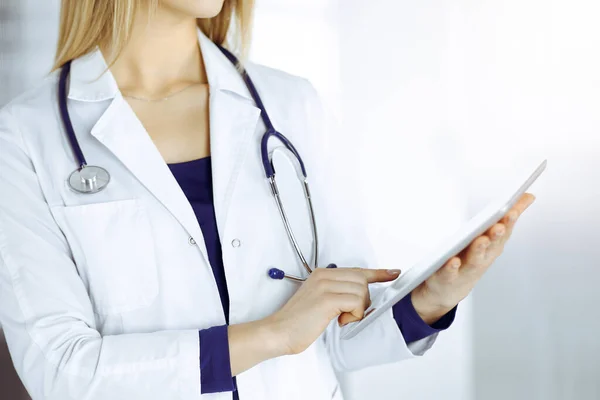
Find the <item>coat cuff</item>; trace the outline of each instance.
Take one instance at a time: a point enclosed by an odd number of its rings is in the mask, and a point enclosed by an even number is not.
[[[236,391],[237,389],[231,370],[227,325],[222,325],[199,331],[201,393],[204,394]]]
[[[411,300],[411,293],[393,306],[393,316],[407,344],[423,339],[448,328],[452,325],[457,310],[457,306],[435,323],[431,325],[426,324],[415,310]]]

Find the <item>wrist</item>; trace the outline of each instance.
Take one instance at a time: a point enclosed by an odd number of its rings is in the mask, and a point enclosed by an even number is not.
[[[240,324],[232,325],[228,326],[228,332],[230,340],[230,345],[241,343],[243,347],[251,351],[262,361],[281,356],[285,354],[283,342],[278,334],[272,321],[268,319],[254,321]]]
[[[441,304],[435,304],[425,299],[421,296],[411,293],[411,301],[416,312],[427,325],[432,325],[441,319],[445,315],[452,310],[454,306],[445,305]]]
[[[273,354],[272,358],[281,356],[294,354],[289,343],[289,337],[280,320],[277,319],[274,314],[260,321],[262,333],[265,341],[268,341],[269,352]]]
[[[270,320],[264,319],[245,323],[232,325],[228,326],[228,334],[232,377],[262,362],[285,354],[279,338],[276,333]]]
[[[258,322],[258,332],[269,356],[272,358],[290,354],[288,350],[287,339],[283,329],[276,319],[271,316],[256,322]]]

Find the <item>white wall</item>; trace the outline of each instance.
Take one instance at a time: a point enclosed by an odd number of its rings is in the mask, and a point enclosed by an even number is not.
[[[600,399],[600,345],[596,335],[600,326],[597,307],[600,300],[598,263],[600,256],[598,225],[600,218],[600,134],[600,24],[600,5],[592,0],[465,1],[444,2],[376,0],[368,3],[348,0],[340,4],[344,113],[348,131],[363,139],[365,174],[372,174],[369,187],[384,199],[372,198],[374,220],[386,216],[390,221],[385,227],[373,222],[390,249],[403,234],[394,231],[422,219],[421,229],[409,233],[420,242],[428,229],[438,230],[440,218],[468,203],[467,215],[480,208],[494,187],[494,180],[541,155],[549,159],[549,170],[532,189],[539,199],[521,221],[505,253],[479,285],[473,299],[472,344],[456,352],[472,359],[472,370],[460,357],[451,361],[451,351],[444,351],[445,371],[439,372],[434,364],[408,384],[412,391],[405,398],[464,399],[467,392],[464,385],[474,385],[474,399],[551,399]],[[402,195],[380,184],[394,175],[405,185]],[[400,207],[408,201],[405,197],[418,197],[408,214]],[[371,392],[363,386],[356,389],[356,398],[366,398]],[[457,368],[469,376],[445,381]],[[466,191],[452,196],[450,205],[445,194],[461,186]],[[395,383],[405,388],[405,374],[396,374]],[[454,329],[445,338],[455,333],[462,340],[472,337]],[[433,207],[430,219],[422,215],[424,207]],[[435,190],[440,184],[438,175],[449,190]],[[421,395],[415,390],[419,385],[427,390]],[[398,398],[390,392],[386,398]]]
[[[50,71],[52,64],[57,36],[58,0],[47,0],[40,2],[33,0],[0,0],[0,9],[2,13],[2,19],[0,29],[0,88],[0,106],[7,102],[33,84]]]
[[[584,400],[600,398],[600,346],[597,333],[600,327],[597,308],[600,301],[598,264],[600,260],[598,224],[600,220],[600,162],[598,155],[600,148],[600,24],[600,3],[592,0],[572,0],[568,2],[555,0],[501,1],[481,0],[477,2],[453,1],[449,49],[457,54],[454,60],[455,91],[464,93],[453,109],[456,116],[449,126],[463,138],[468,168],[493,177],[499,175],[515,160],[539,154],[549,158],[548,170],[535,189],[538,201],[522,221],[506,254],[479,286],[474,297],[475,378],[477,399]]]

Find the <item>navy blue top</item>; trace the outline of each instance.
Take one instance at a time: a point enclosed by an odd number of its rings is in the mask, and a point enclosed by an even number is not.
[[[202,230],[209,259],[216,281],[227,324],[229,324],[229,297],[222,257],[222,250],[217,228],[213,199],[211,157],[200,159],[181,163],[169,164],[171,171],[191,204]],[[231,372],[227,325],[222,325],[199,331],[200,349],[201,393],[210,393],[232,391],[234,400],[239,400],[235,379]],[[409,295],[393,306],[393,315],[407,344],[421,339],[448,328],[452,323],[454,319],[456,308],[449,313],[436,323],[430,326],[423,321],[414,308]]]

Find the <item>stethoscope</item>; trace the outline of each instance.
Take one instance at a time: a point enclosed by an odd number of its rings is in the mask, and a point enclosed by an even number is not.
[[[289,140],[275,129],[270,119],[256,88],[248,74],[234,55],[226,49],[219,46],[224,55],[232,62],[241,74],[256,106],[261,110],[261,118],[267,129],[262,138],[260,146],[262,163],[267,180],[290,242],[299,260],[309,276],[318,265],[318,237],[314,210],[309,187],[305,165],[299,153]],[[293,156],[297,162],[292,162],[299,178],[302,182],[303,191],[310,217],[311,229],[314,241],[312,259],[313,268],[304,255],[294,234],[283,205],[275,178],[276,174],[272,161],[272,155],[268,150],[268,143],[271,138],[279,139],[287,151],[283,152],[289,157]],[[70,146],[73,152],[79,167],[68,176],[67,183],[71,190],[80,194],[95,194],[105,189],[110,182],[110,173],[100,166],[88,165],[75,133],[67,106],[67,87],[71,66],[70,60],[63,67],[61,71],[58,90],[60,114]],[[269,277],[278,280],[287,279],[297,282],[302,282],[307,279],[285,273],[282,269],[272,268],[268,272]],[[335,264],[331,264],[326,268],[336,268]]]

